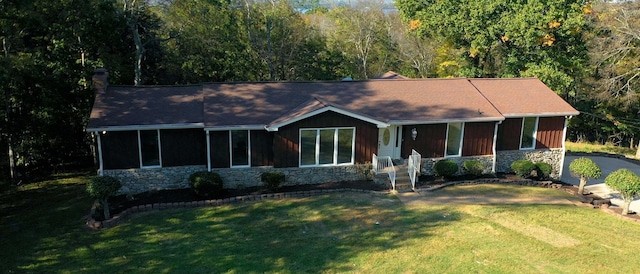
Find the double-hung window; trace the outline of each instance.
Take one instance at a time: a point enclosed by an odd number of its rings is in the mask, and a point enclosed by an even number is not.
[[[299,144],[300,152],[300,166],[326,166],[352,164],[354,163],[354,156],[355,128],[351,127],[349,128],[330,128],[308,129],[300,129],[300,139]]]
[[[538,121],[538,117],[523,117],[521,136],[520,145],[520,149],[535,149],[536,140],[535,136],[537,131]]]
[[[231,167],[250,167],[250,137],[249,130],[231,130],[229,136],[230,145]]]
[[[159,130],[139,130],[138,135],[139,155],[141,168],[149,168],[160,167],[162,166],[161,147]]]
[[[447,127],[446,146],[445,153],[445,157],[461,156],[463,135],[464,129],[464,122],[458,122],[456,123],[449,123]]]

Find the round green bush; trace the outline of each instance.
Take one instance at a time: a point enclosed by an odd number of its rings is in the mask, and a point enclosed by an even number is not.
[[[190,175],[189,180],[190,187],[192,188],[197,195],[204,197],[217,197],[221,195],[223,190],[223,183],[222,179],[219,174],[213,172],[203,171],[199,171]]]
[[[434,171],[437,176],[450,177],[454,175],[455,175],[459,168],[457,164],[453,161],[448,159],[444,159],[436,162],[433,167]]]
[[[115,195],[122,185],[119,179],[115,177],[107,176],[98,176],[90,179],[86,187],[86,190],[92,198],[96,199],[99,203],[103,210],[103,217],[105,220],[110,218],[110,212],[108,200],[109,196]]]
[[[119,179],[114,177],[108,176],[97,176],[99,177],[94,177],[90,179],[86,187],[86,189],[90,196],[95,199],[100,199],[100,200],[108,198],[108,197],[116,194],[121,187],[121,183]]]
[[[478,177],[482,175],[484,170],[484,166],[483,163],[477,160],[467,160],[463,162],[463,168],[467,174],[469,174]]]
[[[589,158],[582,157],[576,159],[571,162],[569,166],[569,170],[572,176],[580,178],[580,182],[578,190],[580,194],[584,194],[584,188],[586,185],[589,178],[598,178],[603,174],[599,166]]]
[[[515,174],[521,177],[526,178],[530,177],[532,172],[536,167],[534,163],[529,160],[528,160],[520,159],[522,160],[518,160],[514,161],[511,165],[511,168]]]
[[[284,183],[285,179],[285,175],[281,172],[277,171],[269,171],[261,174],[261,180],[269,190],[274,191],[280,188],[281,184]]]
[[[569,170],[574,177],[598,178],[603,174],[599,166],[589,158],[582,157],[576,159],[571,162],[569,166]]]
[[[628,214],[630,204],[636,196],[640,196],[640,177],[633,172],[627,169],[619,169],[611,173],[606,177],[604,181],[607,186],[612,189],[619,192],[622,197],[624,202],[623,205],[622,214],[624,215]]]
[[[537,175],[538,178],[542,180],[547,179],[548,179],[553,169],[551,165],[547,163],[541,162],[537,162],[539,163],[535,163]]]

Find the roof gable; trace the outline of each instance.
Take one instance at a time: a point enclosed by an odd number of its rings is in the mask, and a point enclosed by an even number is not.
[[[352,112],[345,107],[325,101],[317,97],[314,97],[276,119],[266,126],[264,127],[269,131],[278,131],[279,128],[290,124],[328,111],[332,111],[338,113],[374,124],[375,124],[380,128],[385,128],[389,126],[389,124],[368,116],[361,114]]]

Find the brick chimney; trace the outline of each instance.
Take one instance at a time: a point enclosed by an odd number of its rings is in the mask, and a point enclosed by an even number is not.
[[[93,85],[95,89],[96,93],[104,93],[108,85],[108,78],[109,74],[105,68],[96,68],[94,72],[94,76],[92,77]]]

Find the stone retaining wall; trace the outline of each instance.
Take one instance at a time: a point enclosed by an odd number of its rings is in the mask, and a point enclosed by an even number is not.
[[[273,170],[279,171],[285,174],[284,186],[292,185],[315,184],[343,181],[372,180],[373,176],[370,164],[359,164],[346,166],[291,168],[260,167],[211,169],[222,176],[224,188],[228,189],[257,186],[263,185],[260,178],[262,173]],[[135,194],[152,190],[172,189],[189,188],[188,178],[193,172],[206,170],[206,166],[191,166],[169,167],[160,168],[138,169],[104,170],[104,175],[116,177],[120,179],[123,185],[118,194]]]
[[[564,153],[563,149],[544,149],[540,150],[521,150],[497,151],[496,172],[502,172],[507,173],[512,172],[510,165],[516,160],[525,159],[535,162],[544,162],[550,164],[552,167],[552,172],[549,176],[554,179],[560,179],[559,173],[563,164],[562,162]]]

